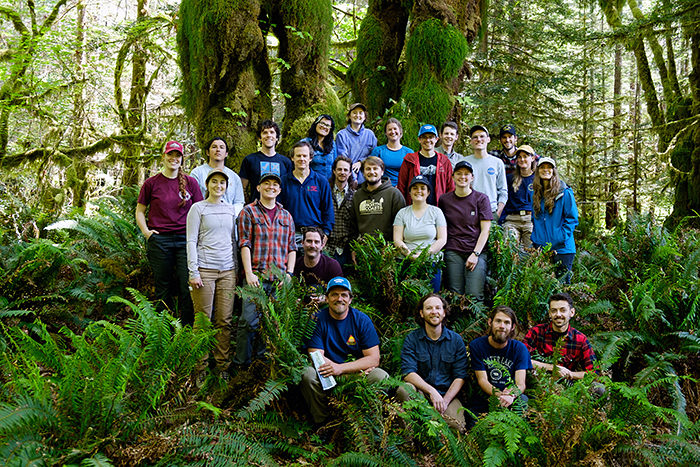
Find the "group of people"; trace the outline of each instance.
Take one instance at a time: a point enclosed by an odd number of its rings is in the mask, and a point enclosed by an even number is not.
[[[236,351],[232,360],[230,347],[233,318],[233,296],[239,270],[247,285],[260,286],[271,296],[281,275],[302,277],[307,285],[321,287],[308,299],[323,302],[323,287],[333,277],[342,276],[342,267],[356,260],[349,243],[364,234],[382,235],[408,257],[417,257],[425,251],[437,264],[444,256],[445,278],[439,268],[431,279],[435,293],[443,289],[483,300],[486,274],[485,250],[492,222],[500,220],[524,247],[550,247],[564,272],[571,271],[575,249],[572,233],[579,220],[572,191],[558,176],[554,159],[539,156],[528,146],[516,147],[517,135],[512,124],[500,128],[501,150],[493,155],[486,150],[491,138],[486,127],[477,124],[468,130],[473,154],[465,157],[453,150],[459,135],[455,122],[445,122],[439,133],[434,125],[424,124],[418,132],[419,152],[401,145],[403,130],[400,120],[389,118],[385,125],[387,144],[379,147],[374,133],[364,126],[368,109],[359,102],[348,107],[347,126],[334,137],[335,123],[331,115],[319,115],[304,138],[293,145],[289,157],[277,152],[280,127],[270,119],[262,122],[259,133],[260,150],[245,157],[238,174],[224,165],[229,150],[224,138],[212,138],[204,148],[207,161],[187,175],[183,171],[184,147],[174,140],[165,145],[161,172],[145,181],[138,198],[136,221],[146,240],[148,258],[154,274],[156,298],[174,309],[173,296],[177,296],[182,322],[193,325],[195,313],[205,314],[218,330],[217,343],[213,353],[219,374],[226,375],[231,361],[243,366],[265,351],[257,338],[259,313],[254,302],[244,299],[236,330]]]
[[[406,384],[398,389],[396,396],[401,401],[424,396],[452,428],[461,431],[472,425],[481,414],[487,413],[492,406],[499,406],[522,413],[527,407],[526,372],[534,367],[553,373],[555,378],[567,382],[584,378],[586,373],[595,371],[595,355],[587,337],[569,324],[575,312],[571,297],[565,293],[552,295],[549,299],[549,323],[539,324],[528,330],[522,341],[514,339],[518,325],[516,314],[507,306],[497,306],[489,316],[487,335],[473,339],[467,346],[459,334],[447,328],[445,320],[449,313],[448,303],[438,294],[432,293],[420,299],[416,319],[419,326],[405,338],[401,353],[401,375]],[[370,317],[351,306],[353,296],[351,285],[345,277],[335,277],[329,281],[326,292],[328,307],[319,312],[315,331],[308,344],[308,352],[322,352],[323,364],[306,368],[300,388],[315,423],[322,424],[329,415],[327,391],[323,387],[321,378],[364,375],[370,383],[378,383],[389,376],[379,365],[380,359],[379,338]],[[467,400],[461,395],[472,371],[477,387],[476,394]]]

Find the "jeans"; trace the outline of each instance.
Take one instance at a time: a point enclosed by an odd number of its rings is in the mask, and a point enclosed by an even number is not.
[[[573,261],[574,261],[575,253],[571,253],[563,254],[555,253],[552,258],[553,263],[556,264],[556,274],[564,284],[570,284],[571,281]]]
[[[178,296],[177,305],[182,323],[192,325],[194,321],[193,307],[189,291],[189,276],[187,264],[186,241],[186,234],[164,233],[166,234],[152,234],[146,243],[147,255],[154,277],[156,299],[160,301],[155,308],[162,309],[164,304],[171,310],[175,310],[174,296]]]
[[[217,367],[221,371],[227,370],[230,364],[230,347],[234,292],[236,280],[236,270],[221,271],[213,269],[200,268],[199,271],[203,286],[190,290],[195,313],[204,313],[213,323],[215,329],[217,329],[216,342],[213,352]]]
[[[484,298],[484,290],[486,275],[486,266],[487,268],[486,255],[484,252],[478,257],[478,261],[474,270],[470,271],[466,270],[466,261],[469,255],[464,255],[454,251],[448,250],[444,252],[445,270],[447,276],[446,283],[446,288],[451,291],[460,294],[468,294],[482,302]]]
[[[236,355],[234,360],[236,364],[243,365],[250,365],[252,357],[262,357],[265,352],[265,346],[260,340],[259,332],[260,322],[260,312],[256,303],[248,298],[244,298],[243,303],[242,312],[238,322],[236,342]],[[263,289],[268,296],[273,296],[274,292],[273,288],[276,283],[272,281],[266,280],[260,282]]]

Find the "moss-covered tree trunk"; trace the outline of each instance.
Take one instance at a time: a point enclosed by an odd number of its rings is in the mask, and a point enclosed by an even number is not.
[[[303,137],[317,114],[328,113],[337,115],[340,111],[340,104],[334,91],[327,81],[328,73],[328,61],[331,32],[333,24],[331,0],[286,0],[281,2],[275,2],[272,18],[274,26],[274,32],[279,41],[278,55],[282,69],[280,87],[285,96],[285,116],[282,129],[285,140],[282,145],[283,148],[289,147],[297,140]]]
[[[467,70],[465,60],[468,50],[468,43],[475,39],[480,25],[479,1],[475,0],[415,0],[411,15],[412,20],[406,45],[406,74],[402,88],[408,118],[404,118],[404,130],[407,137],[407,144],[417,145],[416,131],[422,123],[429,123],[439,125],[449,117],[459,122],[461,113],[453,98],[458,92]]]
[[[265,39],[259,23],[261,18],[261,0],[183,0],[180,6],[181,25],[177,36],[183,80],[182,103],[188,116],[194,124],[198,141],[202,144],[214,135],[226,137],[230,144],[230,163],[235,167],[245,155],[256,150],[258,123],[263,119],[271,117],[272,111],[270,94],[271,84]]]
[[[400,96],[403,75],[399,61],[404,46],[410,9],[409,2],[402,0],[370,0],[366,15],[361,24],[357,42],[357,57],[347,71],[347,81],[350,86],[354,100],[365,103],[371,116],[381,115],[390,105],[390,99],[397,101]]]

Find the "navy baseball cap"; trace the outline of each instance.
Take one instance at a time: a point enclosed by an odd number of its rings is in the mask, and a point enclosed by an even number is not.
[[[425,124],[419,129],[418,136],[419,137],[423,135],[428,133],[432,133],[436,136],[438,136],[438,134],[437,130],[435,126],[430,124]]]
[[[508,124],[501,127],[501,128],[499,132],[499,138],[501,137],[505,134],[510,134],[514,136],[517,136],[516,130],[513,124]]]
[[[330,280],[327,285],[326,294],[328,294],[330,290],[334,287],[342,287],[346,289],[352,293],[352,289],[350,283],[346,278],[341,276],[337,276]]]
[[[423,175],[416,175],[411,181],[408,186],[409,191],[414,185],[419,184],[423,184],[427,186],[430,192],[432,192],[432,186],[428,178]]]
[[[461,169],[468,169],[472,174],[474,173],[472,165],[469,162],[465,161],[461,161],[456,164],[454,168],[453,173]]]

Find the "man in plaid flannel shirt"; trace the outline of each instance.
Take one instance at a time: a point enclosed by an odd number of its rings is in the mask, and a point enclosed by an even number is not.
[[[550,323],[536,325],[528,331],[523,341],[532,356],[532,365],[537,368],[543,368],[548,371],[554,371],[554,365],[536,360],[537,356],[546,357],[551,357],[558,340],[563,337],[564,342],[561,348],[561,355],[557,362],[556,370],[561,378],[569,380],[582,379],[587,372],[594,370],[595,354],[586,336],[569,325],[570,319],[576,314],[571,297],[565,293],[551,295],[549,299],[549,311]]]
[[[272,293],[276,278],[271,268],[279,268],[291,277],[293,273],[296,259],[295,226],[291,214],[275,201],[281,190],[281,177],[275,173],[263,173],[260,178],[257,188],[261,198],[245,206],[238,217],[238,236],[242,262],[245,274],[246,284],[254,286],[262,286],[268,295]],[[256,305],[252,300],[244,299],[242,312],[238,323],[235,364],[248,365],[253,355],[260,356],[264,353],[264,347],[256,342],[260,315]]]

